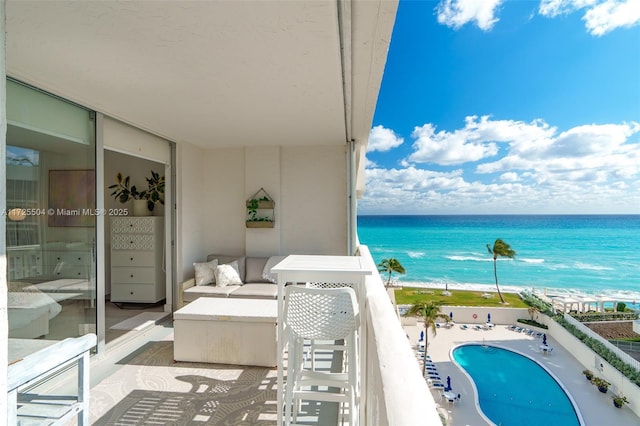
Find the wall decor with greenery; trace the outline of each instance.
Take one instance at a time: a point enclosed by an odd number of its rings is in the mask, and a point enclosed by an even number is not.
[[[247,216],[246,217],[246,228],[273,228],[275,225],[275,217],[274,212],[275,206],[275,202],[269,194],[261,187],[257,192],[246,201]]]

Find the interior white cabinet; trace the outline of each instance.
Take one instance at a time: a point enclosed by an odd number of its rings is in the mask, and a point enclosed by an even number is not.
[[[164,299],[166,295],[165,286],[165,274],[162,268],[163,250],[163,217],[132,217],[111,217],[111,295],[110,300],[114,302],[155,303]]]

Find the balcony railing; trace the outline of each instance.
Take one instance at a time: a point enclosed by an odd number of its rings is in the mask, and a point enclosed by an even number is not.
[[[363,373],[367,375],[365,382],[367,387],[362,391],[365,419],[361,419],[360,424],[371,425],[437,425],[441,423],[435,402],[421,373],[409,342],[388,296],[371,254],[366,246],[359,246],[359,255],[366,260],[373,273],[366,277],[366,303],[365,307],[366,317],[365,348],[368,367]]]

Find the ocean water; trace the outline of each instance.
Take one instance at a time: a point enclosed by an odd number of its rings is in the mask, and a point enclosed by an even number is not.
[[[495,290],[493,259],[486,247],[500,237],[516,251],[515,260],[499,258],[497,264],[498,280],[501,290],[516,291],[523,289],[538,291],[573,291],[619,297],[624,301],[640,303],[640,215],[444,215],[440,216],[358,216],[358,232],[360,243],[368,246],[376,263],[389,256],[398,259],[407,271],[406,275],[394,274],[400,284],[407,286]]]

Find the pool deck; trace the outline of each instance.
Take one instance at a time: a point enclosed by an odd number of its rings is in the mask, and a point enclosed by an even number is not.
[[[554,374],[571,396],[579,408],[585,426],[639,426],[640,420],[627,406],[620,409],[613,407],[611,388],[606,395],[600,392],[582,376],[583,366],[557,342],[549,338],[546,343],[554,349],[549,355],[543,355],[540,350],[541,338],[509,330],[505,325],[497,325],[491,330],[460,329],[460,323],[450,328],[439,328],[435,337],[429,332],[429,348],[428,353],[435,364],[439,374],[445,384],[447,375],[451,377],[453,392],[461,395],[461,400],[453,405],[441,399],[441,392],[432,388],[434,399],[449,416],[448,426],[490,425],[478,412],[474,390],[470,381],[451,359],[449,350],[460,344],[472,342],[491,344],[518,351],[538,361]],[[423,328],[422,324],[403,326],[411,342],[415,345]]]

